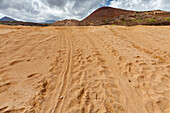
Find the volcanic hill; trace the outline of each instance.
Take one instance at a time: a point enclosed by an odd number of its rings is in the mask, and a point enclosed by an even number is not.
[[[116,8],[108,7],[104,7],[100,8],[95,11],[87,17],[81,21],[88,21],[92,22],[104,20],[108,18],[111,18],[116,17],[121,15],[130,14],[134,13],[134,11],[125,10]]]
[[[67,20],[58,21],[54,23],[50,24],[53,26],[92,26],[109,25],[123,25],[127,26],[136,25],[170,25],[170,17],[169,19],[170,12],[163,11],[159,10],[147,11],[133,11],[121,9],[109,7],[103,7],[98,9],[92,13],[87,17],[81,21],[71,19]]]
[[[105,21],[107,19],[119,16],[121,15],[130,14],[134,13],[134,11],[125,10],[116,8],[108,7],[102,7],[96,10],[87,17],[81,21],[76,20],[72,19],[68,19],[60,21],[56,21],[56,22],[50,25],[55,26],[85,26],[96,22],[101,23],[101,21]]]

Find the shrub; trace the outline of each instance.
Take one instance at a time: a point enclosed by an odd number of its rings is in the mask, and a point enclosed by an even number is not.
[[[137,22],[143,22],[143,21],[139,19],[137,20],[135,21]]]
[[[166,18],[164,19],[170,21],[170,18]]]
[[[15,21],[8,21],[11,23],[15,23]]]
[[[50,24],[46,23],[44,23],[43,26],[50,26]]]
[[[105,25],[109,24],[109,22],[105,22]]]
[[[150,19],[146,19],[150,22],[156,22],[156,20],[154,19],[148,18]]]
[[[139,19],[138,22],[143,22],[143,21]]]
[[[117,24],[111,24],[115,26]]]
[[[93,23],[91,20],[90,23]]]
[[[127,22],[123,20],[120,22],[125,23]]]
[[[137,20],[132,20],[132,22],[143,22],[143,21],[139,19]]]
[[[139,11],[134,12],[137,14],[141,12]]]
[[[132,20],[132,22],[136,22],[136,20]]]

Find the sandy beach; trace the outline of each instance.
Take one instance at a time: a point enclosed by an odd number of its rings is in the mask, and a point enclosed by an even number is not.
[[[170,113],[170,26],[135,26],[131,27],[119,26],[110,26],[62,27],[33,27],[11,26],[6,26],[0,25],[0,113]]]

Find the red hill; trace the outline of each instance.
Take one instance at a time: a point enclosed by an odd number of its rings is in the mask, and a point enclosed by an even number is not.
[[[120,9],[109,7],[104,7],[100,8],[95,11],[83,20],[81,21],[89,21],[93,22],[99,20],[99,21],[104,20],[108,18],[111,18],[122,15],[134,13],[134,11],[132,11]]]
[[[170,12],[163,11],[159,10],[149,11],[133,11],[121,9],[109,7],[103,7],[98,9],[92,13],[87,17],[81,21],[70,19],[72,20],[68,20],[58,21],[50,25],[55,26],[91,26],[108,25],[129,25],[127,26],[136,25],[170,25],[170,21],[169,18]]]

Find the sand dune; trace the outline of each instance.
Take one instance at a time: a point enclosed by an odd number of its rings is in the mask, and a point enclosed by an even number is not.
[[[44,28],[38,27],[18,27],[0,26],[0,113],[82,113],[170,113],[170,26],[154,27],[156,26],[143,26],[127,27],[111,26],[89,27],[48,27]]]

